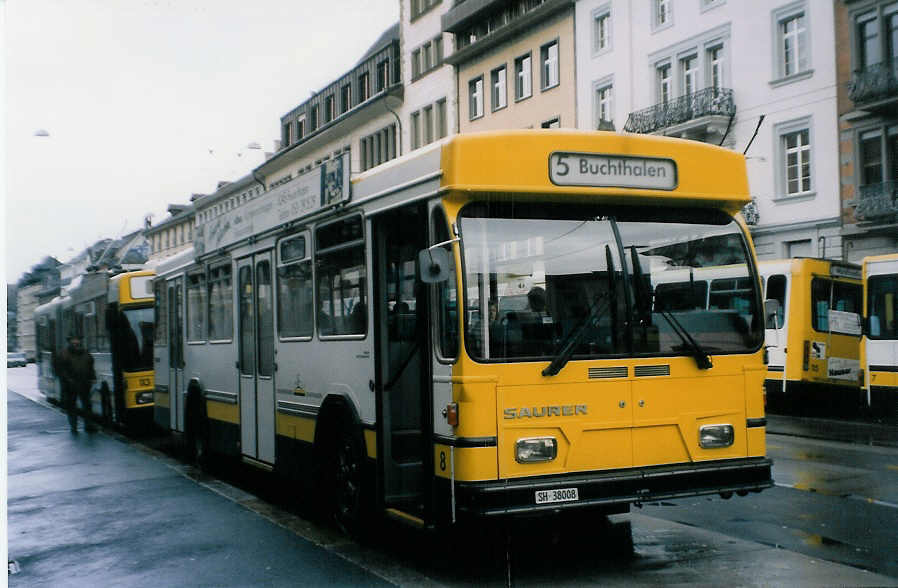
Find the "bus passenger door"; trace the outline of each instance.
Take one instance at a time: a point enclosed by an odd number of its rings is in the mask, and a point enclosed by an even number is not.
[[[184,400],[185,392],[184,385],[183,310],[183,277],[178,277],[168,281],[168,316],[169,374],[168,381],[170,405],[170,429],[176,431],[185,431],[184,414],[185,405]]]
[[[273,300],[271,251],[238,261],[237,267],[239,346],[239,372],[240,388],[239,393],[241,440],[241,451],[244,456],[271,464],[275,461],[275,418]]]
[[[427,304],[427,288],[416,279],[416,253],[426,245],[427,216],[423,207],[416,205],[380,216],[373,222],[374,246],[377,352],[377,408],[380,467],[382,472],[384,507],[398,510],[422,521],[428,517],[426,496],[428,472],[432,472],[432,445],[430,353]]]

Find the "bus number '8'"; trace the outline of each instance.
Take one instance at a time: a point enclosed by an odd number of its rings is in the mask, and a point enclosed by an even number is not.
[[[445,471],[446,469],[446,455],[445,451],[441,451],[440,454],[440,462],[439,466],[441,471]]]

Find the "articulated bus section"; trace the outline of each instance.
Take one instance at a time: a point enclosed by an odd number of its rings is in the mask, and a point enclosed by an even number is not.
[[[759,262],[759,268],[764,284],[766,300],[775,300],[778,308],[776,320],[766,325],[766,345],[769,351],[768,371],[765,386],[770,407],[811,415],[816,409],[847,414],[856,412],[860,407],[861,367],[859,357],[861,326],[862,287],[860,266],[825,259],[797,258],[791,260]]]
[[[868,257],[863,260],[864,298],[864,335],[861,341],[860,361],[863,371],[863,400],[874,414],[893,420],[898,419],[898,254]]]
[[[591,132],[514,131],[454,136],[350,179],[346,155],[272,189],[239,208],[199,215],[195,248],[158,266],[155,281],[155,422],[180,436],[198,458],[215,451],[282,474],[313,490],[343,527],[359,526],[373,509],[414,525],[433,526],[464,520],[585,509],[620,512],[641,501],[702,494],[741,495],[772,486],[770,459],[765,458],[764,366],[764,310],[753,248],[738,211],[749,199],[742,156],[695,142]],[[684,302],[670,292],[704,280],[711,294]]]

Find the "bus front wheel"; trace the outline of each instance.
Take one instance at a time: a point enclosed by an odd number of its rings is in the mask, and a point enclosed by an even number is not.
[[[347,535],[354,536],[360,533],[364,516],[364,507],[363,484],[364,480],[363,465],[363,452],[358,433],[348,422],[344,422],[335,433],[331,447],[329,463],[329,498],[335,523]]]

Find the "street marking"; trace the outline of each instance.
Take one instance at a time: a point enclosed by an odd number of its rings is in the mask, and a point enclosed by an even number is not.
[[[792,489],[829,496],[841,497],[849,499],[863,501],[875,505],[890,508],[898,509],[898,504],[872,498],[851,494],[843,495],[814,488],[804,484],[787,484],[774,482],[774,486],[783,488]]]

